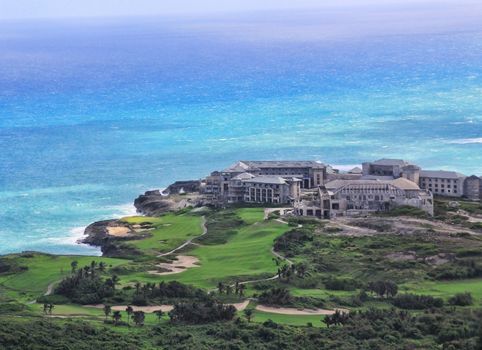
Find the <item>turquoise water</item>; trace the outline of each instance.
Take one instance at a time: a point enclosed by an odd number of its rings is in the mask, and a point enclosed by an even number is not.
[[[61,253],[97,254],[97,249],[75,244],[84,226],[95,220],[132,213],[132,200],[146,189],[164,187],[176,179],[198,178],[240,159],[313,159],[344,167],[381,157],[401,157],[428,168],[454,169],[470,174],[482,174],[482,25],[459,31],[420,32],[407,34],[339,36],[314,36],[307,23],[316,19],[302,17],[289,23],[297,35],[281,35],[263,20],[239,19],[231,25],[203,20],[176,21],[154,20],[0,23],[0,253],[34,250]]]

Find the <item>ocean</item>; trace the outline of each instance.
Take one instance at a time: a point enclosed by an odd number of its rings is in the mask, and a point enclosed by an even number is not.
[[[447,169],[482,176],[482,20],[471,18],[447,28],[436,21],[416,26],[393,26],[387,29],[383,21],[364,26],[362,18],[350,29],[343,25],[354,16],[335,22],[331,14],[264,14],[220,18],[140,18],[6,22],[0,22],[0,254],[30,250],[69,254],[100,254],[97,249],[76,243],[86,225],[96,220],[134,214],[133,199],[146,190],[165,187],[174,181],[199,178],[216,169],[221,169],[240,159],[299,159],[318,160],[345,169],[367,160],[390,157],[407,159],[428,169]]]

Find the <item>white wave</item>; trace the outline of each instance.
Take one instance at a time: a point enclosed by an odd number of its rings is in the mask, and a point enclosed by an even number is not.
[[[137,215],[137,211],[133,203],[128,203],[119,205],[113,206],[108,209],[113,211],[111,217],[116,218],[120,218],[128,216],[133,216]]]
[[[482,137],[480,138],[470,138],[453,140],[447,141],[447,143],[452,144],[482,144]]]

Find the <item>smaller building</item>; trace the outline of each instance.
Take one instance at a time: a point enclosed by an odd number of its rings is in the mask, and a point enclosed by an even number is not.
[[[314,216],[328,219],[337,216],[350,216],[361,215],[376,212],[385,212],[400,206],[413,206],[433,215],[433,197],[432,192],[420,189],[416,183],[404,178],[399,178],[390,180],[335,180],[328,183],[324,186],[319,187],[318,191],[302,197],[298,203],[295,203],[295,211],[297,215],[306,216]]]
[[[476,201],[481,201],[482,199],[482,177],[478,177],[474,175],[471,176],[466,178],[464,184],[464,194],[468,199]]]
[[[419,183],[421,188],[431,191],[435,195],[447,196],[456,197],[462,197],[464,194],[464,184],[466,176],[460,173],[454,171],[432,170],[421,170],[420,173],[420,181]]]
[[[297,178],[288,178],[277,176],[270,176],[263,175],[241,180],[244,188],[244,202],[251,203],[262,203],[285,204],[291,204],[298,201],[300,197],[300,186],[302,181]]]

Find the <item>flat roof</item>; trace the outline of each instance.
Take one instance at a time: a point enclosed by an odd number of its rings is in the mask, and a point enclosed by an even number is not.
[[[338,189],[345,186],[356,185],[392,185],[398,188],[405,190],[420,190],[419,186],[415,183],[407,179],[403,178],[396,178],[398,179],[384,180],[376,179],[368,180],[370,179],[350,180],[334,180],[329,182],[324,186],[328,189]]]
[[[421,170],[420,173],[420,177],[445,178],[443,179],[455,179],[467,176],[463,174],[458,172],[453,171],[437,170]]]

